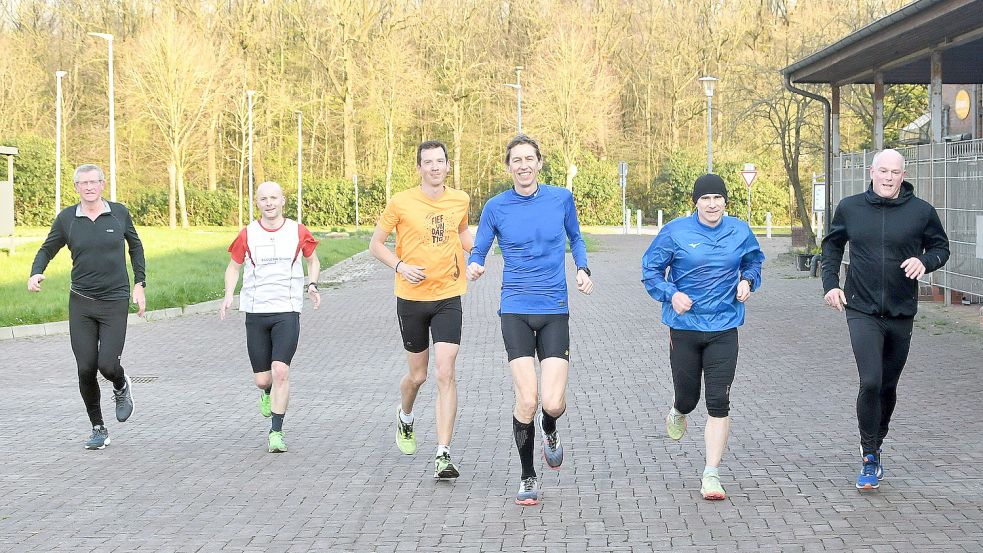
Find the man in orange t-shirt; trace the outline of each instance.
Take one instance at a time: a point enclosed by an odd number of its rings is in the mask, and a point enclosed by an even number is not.
[[[417,147],[417,170],[421,179],[421,185],[393,195],[381,216],[369,245],[371,254],[395,271],[395,294],[397,298],[397,314],[404,347],[407,352],[408,371],[400,383],[401,404],[397,413],[396,443],[402,453],[410,455],[416,452],[412,409],[420,388],[427,378],[431,337],[434,345],[437,383],[436,419],[438,444],[436,452],[434,477],[439,479],[458,478],[459,472],[451,461],[449,448],[457,411],[457,392],[455,378],[455,365],[461,337],[462,321],[461,296],[465,293],[464,254],[473,247],[473,238],[468,228],[469,196],[463,191],[446,187],[444,183],[449,170],[446,145],[436,141],[426,141]],[[396,234],[395,254],[386,247],[385,241],[394,229]]]

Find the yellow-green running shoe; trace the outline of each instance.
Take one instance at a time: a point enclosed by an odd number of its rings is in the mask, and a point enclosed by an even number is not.
[[[719,476],[712,474],[704,474],[702,478],[701,493],[704,499],[709,500],[721,500],[725,499],[726,495],[720,483]]]
[[[685,433],[687,426],[687,420],[685,415],[675,415],[671,409],[666,418],[666,427],[668,436],[672,439],[677,441],[681,439]]]
[[[277,431],[271,431],[269,434],[269,453],[278,453],[287,452],[287,447],[283,438],[283,432]]]
[[[262,390],[261,395],[259,402],[259,411],[263,417],[270,418],[272,413],[271,408],[271,395]]]
[[[435,458],[435,467],[434,478],[439,479],[455,479],[459,477],[459,472],[458,470],[451,460],[449,453],[446,452]]]
[[[396,429],[396,443],[399,449],[403,454],[410,455],[415,454],[417,447],[413,427],[413,423],[404,423],[400,416],[401,408],[397,406]]]

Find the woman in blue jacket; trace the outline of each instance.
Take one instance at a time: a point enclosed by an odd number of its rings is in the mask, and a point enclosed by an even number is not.
[[[686,429],[686,415],[694,409],[699,401],[702,375],[705,384],[708,419],[705,431],[706,465],[702,478],[701,493],[705,499],[717,500],[726,498],[719,479],[719,466],[729,435],[729,394],[736,370],[738,350],[738,327],[744,323],[745,302],[760,285],[764,255],[747,222],[726,215],[727,190],[721,176],[707,173],[696,180],[692,197],[697,211],[690,217],[676,219],[667,224],[653,241],[642,258],[642,280],[649,294],[662,304],[662,320],[670,329],[670,355],[674,392],[673,405],[666,419],[668,436],[675,440],[681,439]]]

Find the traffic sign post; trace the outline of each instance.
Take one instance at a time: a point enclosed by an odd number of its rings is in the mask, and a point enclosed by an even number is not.
[[[742,171],[740,172],[743,178],[747,188],[748,207],[747,212],[747,221],[750,226],[751,223],[751,191],[753,182],[756,178],[757,172],[755,166],[750,163],[745,163]]]

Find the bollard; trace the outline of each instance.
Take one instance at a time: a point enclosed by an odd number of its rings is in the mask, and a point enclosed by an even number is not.
[[[770,239],[772,236],[772,216],[771,212],[766,212],[766,237]]]
[[[663,225],[663,210],[659,209],[657,215],[657,225],[660,230]]]
[[[636,209],[637,229],[637,234],[641,235],[642,225],[642,210],[638,209],[637,211]]]

